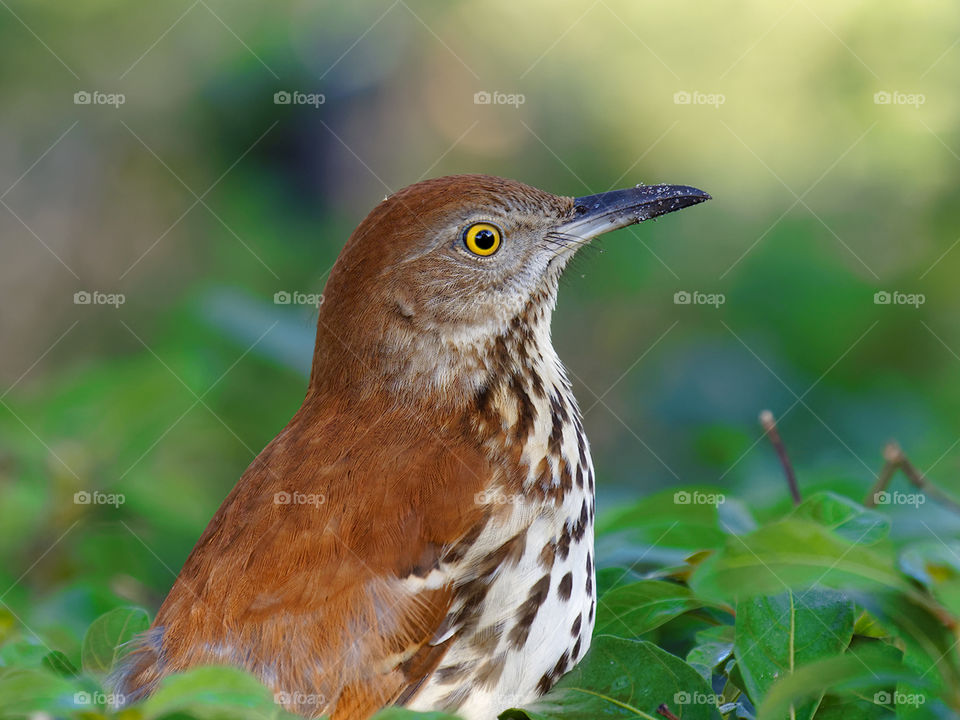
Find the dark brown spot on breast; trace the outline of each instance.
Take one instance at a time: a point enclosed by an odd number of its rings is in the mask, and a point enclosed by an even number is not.
[[[554,683],[551,674],[548,672],[542,676],[537,685],[536,690],[539,695],[542,695],[548,692]]]
[[[479,522],[456,543],[444,556],[443,560],[447,562],[457,562],[462,559],[467,552],[473,545],[482,532],[490,516],[486,514],[480,523]]]
[[[583,538],[586,532],[588,520],[587,502],[585,498],[582,503],[580,514],[577,522],[572,531],[572,536],[574,541],[579,543]]]
[[[510,383],[510,389],[516,398],[518,417],[514,430],[514,440],[518,442],[526,441],[533,429],[537,413],[536,407],[530,398],[519,375],[513,374]]]
[[[552,421],[552,429],[548,441],[548,448],[550,453],[556,456],[560,454],[563,437],[563,430],[564,424],[562,419],[558,413],[553,412],[551,417]]]
[[[581,629],[582,623],[582,614],[578,614],[573,623],[571,627],[571,637],[578,637]]]
[[[477,671],[475,678],[476,682],[482,687],[491,688],[496,684],[502,674],[506,661],[506,653],[501,653],[496,656],[486,661]]]
[[[572,572],[567,572],[563,577],[558,585],[558,594],[561,600],[566,601],[571,597],[573,577]]]
[[[434,674],[437,683],[442,685],[447,684],[452,684],[465,677],[472,668],[472,663],[459,663],[457,664],[438,668]]]
[[[569,657],[568,652],[564,652],[558,660],[552,672],[555,678],[558,679],[562,676],[566,669]]]
[[[450,711],[454,711],[462,705],[469,695],[472,690],[472,686],[468,683],[457,688],[442,698],[438,702],[439,706],[445,710]]]
[[[502,622],[487,626],[478,630],[471,636],[470,641],[471,646],[475,648],[483,654],[489,655],[495,650],[503,631],[504,624]]]
[[[561,560],[565,560],[569,554],[570,544],[571,540],[569,527],[565,525],[557,545],[557,555]]]
[[[572,650],[571,658],[575,660],[579,655],[581,647],[581,640],[582,639],[578,638]]]
[[[550,575],[546,574],[531,588],[526,601],[517,609],[517,623],[509,633],[509,641],[514,649],[519,649],[526,641],[532,624],[549,591],[550,581]]]
[[[572,478],[569,464],[566,459],[563,459],[560,469],[560,487],[564,493],[569,492],[572,488]]]
[[[552,568],[555,560],[556,550],[556,543],[552,541],[545,544],[538,559],[541,566],[548,570]]]

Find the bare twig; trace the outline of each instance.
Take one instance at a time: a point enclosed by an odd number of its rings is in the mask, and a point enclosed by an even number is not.
[[[802,501],[794,470],[786,451],[785,447],[777,429],[776,422],[772,412],[768,410],[760,412],[759,420],[764,430],[771,442],[777,454],[783,468],[794,504],[799,505]]]
[[[881,492],[885,491],[899,466],[902,457],[902,452],[898,444],[894,442],[889,442],[883,449],[884,464],[877,476],[877,480],[869,492],[863,503],[866,508],[874,507],[877,503],[878,496]]]
[[[657,707],[656,712],[668,720],[680,720],[677,716],[671,712],[667,704],[663,703]]]
[[[863,504],[867,507],[874,507],[877,503],[878,497],[889,485],[896,470],[901,470],[912,485],[933,498],[939,503],[952,511],[960,513],[960,504],[927,479],[910,461],[896,442],[892,441],[885,446],[883,454],[885,463],[877,477],[877,481],[871,489]]]

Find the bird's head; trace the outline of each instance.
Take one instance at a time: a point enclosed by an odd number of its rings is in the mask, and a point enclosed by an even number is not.
[[[325,375],[342,383],[348,379],[350,366],[368,380],[378,375],[416,386],[417,377],[439,387],[456,381],[456,358],[468,358],[490,346],[520,318],[534,318],[548,329],[561,271],[577,250],[598,235],[708,200],[710,196],[692,187],[663,185],[643,186],[576,198],[557,196],[513,180],[481,175],[462,175],[433,179],[410,186],[384,199],[357,227],[338,258],[326,286],[320,313],[312,384],[322,383]]]

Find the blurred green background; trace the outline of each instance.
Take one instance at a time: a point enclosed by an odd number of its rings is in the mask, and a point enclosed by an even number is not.
[[[156,607],[207,521],[256,453],[278,432],[302,401],[313,338],[314,308],[274,303],[277,291],[317,293],[349,232],[384,195],[425,177],[473,171],[512,177],[560,194],[581,195],[644,182],[696,184],[716,198],[704,206],[608,236],[567,271],[555,320],[555,343],[574,380],[598,470],[601,509],[679,482],[715,484],[762,505],[785,497],[780,468],[756,421],[760,409],[773,410],[805,491],[825,485],[861,497],[875,479],[884,442],[896,437],[917,466],[943,487],[960,493],[960,247],[960,94],[960,7],[953,3],[784,2],[688,3],[403,0],[359,3],[223,0],[146,4],[102,0],[5,2],[0,9],[3,103],[0,131],[0,601],[14,618],[70,649],[93,616],[123,601]],[[956,535],[957,520],[928,503],[896,527],[918,538]],[[723,294],[720,306],[676,303],[677,292]],[[123,294],[122,305],[76,303],[77,293]],[[876,292],[922,294],[922,304],[876,303]],[[123,495],[123,503],[83,502],[93,492]]]

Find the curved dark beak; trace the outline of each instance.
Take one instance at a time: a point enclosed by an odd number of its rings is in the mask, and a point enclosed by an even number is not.
[[[650,185],[624,189],[575,198],[574,217],[557,228],[558,232],[583,240],[688,207],[711,199],[711,195],[694,187],[674,185]]]

